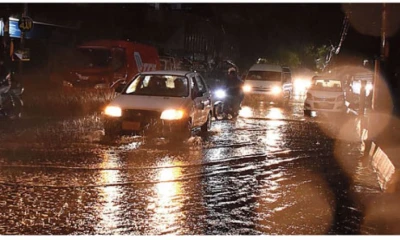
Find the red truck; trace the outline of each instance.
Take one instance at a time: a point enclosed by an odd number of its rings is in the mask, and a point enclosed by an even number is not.
[[[69,73],[64,78],[64,86],[90,88],[107,88],[113,86],[113,84],[122,80],[129,80],[139,72],[160,70],[160,63],[158,53],[156,48],[151,46],[128,41],[114,40],[98,40],[85,43],[77,47],[73,58],[73,62],[69,68]]]

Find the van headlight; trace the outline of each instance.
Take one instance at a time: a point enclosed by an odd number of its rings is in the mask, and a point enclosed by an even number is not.
[[[169,110],[164,110],[161,115],[160,119],[165,120],[177,120],[182,119],[184,115],[184,111],[180,110],[172,109],[167,109]]]
[[[122,115],[122,111],[120,107],[112,106],[107,106],[105,109],[104,113],[108,116],[115,117],[121,117]]]
[[[274,86],[271,91],[272,91],[272,93],[276,95],[281,93],[282,92],[282,88],[278,86]]]
[[[252,90],[252,89],[251,85],[244,85],[243,87],[243,91],[246,92],[251,92]]]

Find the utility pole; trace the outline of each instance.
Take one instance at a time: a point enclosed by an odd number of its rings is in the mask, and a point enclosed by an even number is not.
[[[372,95],[372,111],[374,114],[370,115],[368,121],[369,141],[377,138],[380,133],[375,130],[376,126],[380,126],[380,114],[391,115],[393,112],[393,103],[389,89],[389,86],[385,84],[385,80],[389,80],[389,75],[387,69],[387,61],[389,53],[389,47],[387,39],[387,28],[388,30],[387,21],[387,7],[386,3],[382,3],[382,9],[381,38],[380,51],[380,55],[379,59],[376,59],[375,62],[374,83]]]

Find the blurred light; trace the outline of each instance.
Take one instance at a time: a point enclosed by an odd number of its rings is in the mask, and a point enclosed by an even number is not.
[[[309,80],[308,80],[301,78],[296,78],[294,81],[294,89],[296,93],[301,93],[306,91],[311,85],[311,81]]]
[[[316,117],[317,116],[317,112],[315,111],[311,111],[311,117]]]
[[[251,108],[246,106],[245,107],[241,107],[243,108],[239,111],[239,116],[246,118],[252,117],[253,116],[253,112]]]
[[[105,114],[112,117],[121,117],[122,115],[122,111],[120,107],[112,106],[107,106],[105,110]]]
[[[243,87],[243,91],[246,92],[251,92],[252,91],[252,87],[249,85],[244,85]]]
[[[178,120],[183,118],[184,112],[181,110],[172,109],[168,109],[163,111],[160,118],[164,120]]]
[[[277,86],[274,86],[272,89],[272,93],[276,95],[281,93],[282,91],[281,87]]]
[[[272,119],[282,119],[283,117],[282,110],[279,108],[271,108],[269,112],[266,117]]]
[[[215,93],[216,97],[220,99],[222,99],[226,97],[226,92],[224,90],[220,89],[218,90],[216,90]]]

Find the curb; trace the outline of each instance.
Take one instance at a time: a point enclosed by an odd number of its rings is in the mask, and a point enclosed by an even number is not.
[[[400,188],[398,187],[400,182],[400,166],[397,162],[392,160],[389,156],[396,156],[400,149],[398,148],[389,148],[384,151],[384,150],[379,147],[377,143],[368,139],[368,130],[363,128],[362,132],[361,139],[365,147],[364,148],[366,154],[366,156],[377,176],[377,180],[381,189],[383,192],[392,193],[398,191]]]

